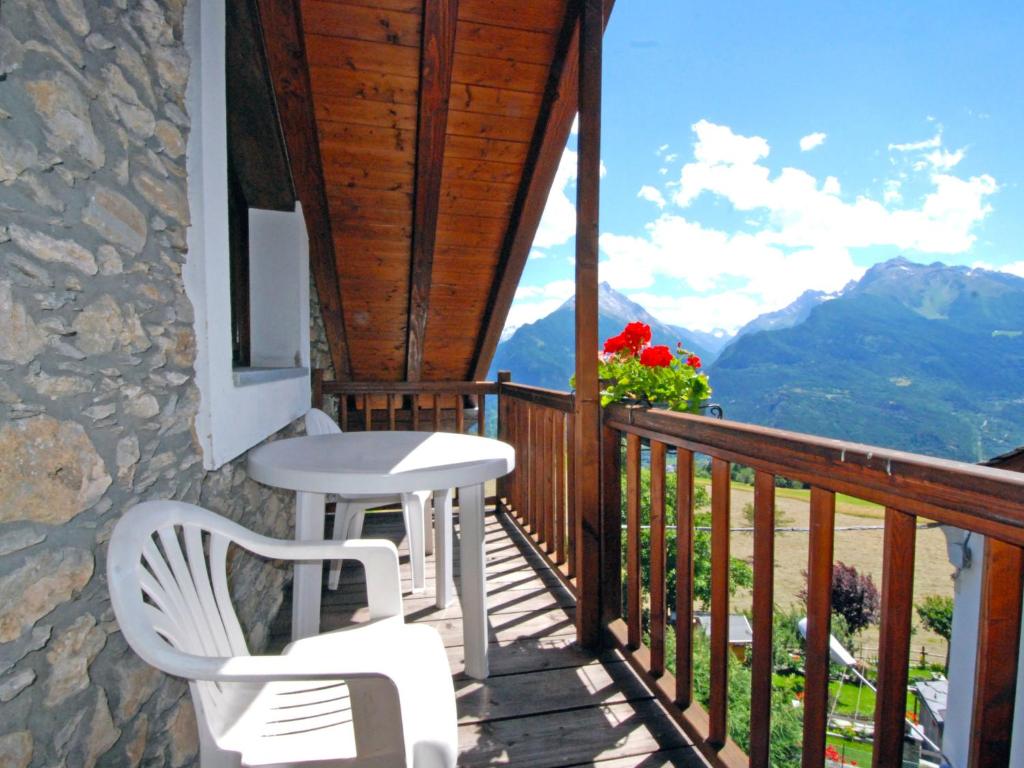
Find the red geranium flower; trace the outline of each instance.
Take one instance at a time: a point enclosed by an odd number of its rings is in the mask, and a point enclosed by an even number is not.
[[[629,347],[629,344],[624,333],[608,338],[605,342],[603,351],[607,354],[615,354]]]
[[[649,325],[639,322],[633,322],[627,324],[622,334],[634,354],[639,354],[644,347],[651,341],[651,330]]]
[[[668,367],[673,359],[673,355],[667,346],[654,346],[644,349],[641,355],[640,361],[643,365],[651,367]]]
[[[690,355],[687,359],[687,364],[695,369],[699,369],[702,364],[700,357],[696,355]]]

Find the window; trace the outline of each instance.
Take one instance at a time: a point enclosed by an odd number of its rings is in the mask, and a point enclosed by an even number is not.
[[[186,291],[194,306],[197,354],[195,366],[201,401],[196,427],[208,470],[230,461],[303,414],[310,405],[308,241],[300,204],[296,203],[272,95],[266,70],[254,0],[234,0],[228,10],[224,0],[188,4],[185,35],[192,63],[187,98],[192,121],[187,162],[191,218],[184,278]],[[226,72],[231,67],[230,92]]]

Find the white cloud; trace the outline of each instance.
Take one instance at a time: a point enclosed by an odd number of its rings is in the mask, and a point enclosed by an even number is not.
[[[549,256],[544,252],[536,249],[534,249],[529,252],[528,259],[534,261],[544,259]]]
[[[574,118],[570,131],[571,135],[578,135],[579,131],[579,114],[577,113]]]
[[[935,136],[929,139],[916,142],[904,143],[890,143],[887,148],[891,151],[910,152],[937,148],[941,146],[942,142],[941,129]]]
[[[709,329],[718,326],[734,329],[759,313],[783,307],[807,289],[835,291],[864,272],[852,262],[851,249],[882,246],[930,254],[963,254],[975,244],[975,228],[992,210],[986,199],[999,189],[994,178],[986,174],[964,178],[946,172],[962,159],[963,149],[952,153],[942,148],[940,135],[925,142],[890,146],[894,151],[933,154],[926,170],[915,175],[928,189],[915,207],[891,207],[902,203],[903,186],[900,179],[885,181],[882,202],[863,195],[844,199],[839,178],[829,176],[822,182],[801,169],[786,167],[774,175],[764,162],[771,150],[765,138],[738,135],[729,128],[703,120],[695,124],[694,161],[683,166],[670,201],[684,210],[704,192],[725,200],[737,211],[750,212],[751,231],[726,231],[708,227],[677,212],[663,211],[638,237],[606,233],[601,235],[601,277],[620,290],[649,290],[665,278],[678,280],[700,296],[676,301],[662,314],[692,328]],[[644,187],[639,196],[654,201],[657,189]]]
[[[643,185],[639,191],[637,196],[642,199],[646,200],[653,203],[658,206],[659,209],[664,209],[666,202],[661,192],[655,187],[648,185]]]
[[[563,152],[533,244],[534,248],[546,248],[565,244],[575,235],[576,223],[576,215],[574,198],[570,198],[568,193],[575,185],[577,174],[577,153],[569,148]]]
[[[515,327],[525,324],[534,322],[546,316],[555,310],[574,294],[576,284],[571,280],[557,280],[544,285],[534,286],[526,286],[520,285],[516,292],[506,323],[506,328]]]
[[[806,152],[822,145],[825,141],[827,137],[827,134],[823,132],[815,132],[799,138],[799,146],[802,152]]]

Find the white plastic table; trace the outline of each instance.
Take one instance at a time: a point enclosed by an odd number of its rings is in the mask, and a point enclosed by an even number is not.
[[[484,437],[447,433],[375,431],[301,437],[276,441],[254,449],[248,456],[249,475],[267,485],[293,490],[297,492],[295,538],[302,541],[323,540],[325,494],[398,494],[427,489],[434,489],[435,527],[435,583],[437,607],[445,607],[455,598],[452,574],[452,489],[459,488],[460,508],[461,589],[466,673],[480,680],[488,675],[487,646],[486,581],[484,565],[484,482],[508,474],[515,466],[514,448],[505,443]],[[322,562],[296,563],[293,590],[293,640],[319,633]],[[423,516],[411,515],[410,526],[423,526]]]

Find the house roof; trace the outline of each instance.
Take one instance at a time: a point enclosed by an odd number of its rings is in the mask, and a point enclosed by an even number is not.
[[[753,641],[752,628],[746,616],[741,614],[729,614],[728,645],[752,645]],[[695,618],[706,634],[710,637],[711,629],[711,613],[696,613]]]
[[[936,722],[942,723],[946,712],[948,691],[948,680],[921,681],[915,684],[914,688],[920,702],[927,707]]]
[[[1024,446],[992,458],[981,463],[984,465],[1015,471],[1024,471]]]
[[[514,3],[486,0],[302,0],[300,21],[322,168],[330,249],[311,247],[311,259],[339,378],[358,380],[458,380],[485,376],[535,233],[576,112],[577,19],[568,0],[524,0]]]

